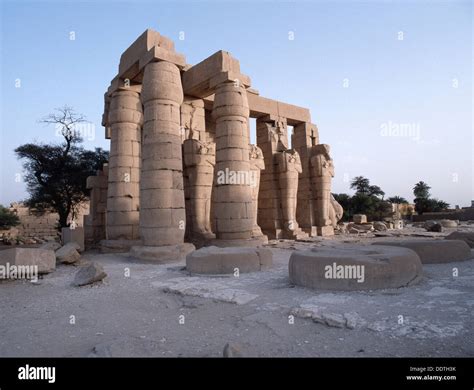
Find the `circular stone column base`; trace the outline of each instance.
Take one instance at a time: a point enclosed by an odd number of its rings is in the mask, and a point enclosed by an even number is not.
[[[199,249],[187,255],[186,260],[186,268],[190,273],[201,274],[234,274],[237,268],[239,273],[246,273],[260,271],[268,269],[272,266],[272,254],[271,250],[262,248],[235,247],[221,248],[213,246]]]
[[[131,248],[129,253],[131,257],[134,257],[143,260],[147,260],[155,262],[160,263],[176,262],[184,259],[186,256],[188,254],[195,250],[194,245],[189,243],[184,243],[180,244],[161,246],[135,246]]]
[[[262,235],[264,236],[255,237],[248,239],[234,239],[230,240],[222,239],[218,239],[210,240],[209,245],[222,248],[233,247],[256,247],[268,244],[268,239],[266,235]]]
[[[421,280],[422,272],[422,264],[417,254],[410,249],[386,246],[367,246],[346,245],[336,248],[316,248],[304,251],[297,251],[292,254],[289,261],[289,275],[291,283],[297,285],[315,289],[348,291],[355,290],[369,290],[405,287],[416,283]]]
[[[133,240],[120,239],[116,240],[100,240],[100,249],[101,253],[125,253],[129,251],[132,246],[140,245],[142,244],[141,240]]]
[[[382,245],[408,248],[416,252],[420,258],[423,264],[440,263],[445,263],[469,260],[473,257],[470,246],[465,241],[459,240],[425,240],[412,240],[390,241],[381,241],[376,243],[375,245]]]

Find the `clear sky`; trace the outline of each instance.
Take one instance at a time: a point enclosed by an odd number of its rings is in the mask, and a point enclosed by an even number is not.
[[[152,28],[174,40],[177,51],[185,54],[188,63],[197,63],[220,49],[230,51],[240,62],[242,71],[251,77],[253,86],[264,96],[309,108],[320,132],[320,141],[331,145],[336,171],[332,192],[350,192],[348,180],[361,174],[382,188],[388,196],[399,195],[412,200],[412,186],[421,179],[432,186],[431,194],[454,205],[467,206],[474,197],[473,181],[473,107],[472,90],[473,68],[473,2],[398,2],[236,1],[232,2],[200,1],[165,2],[115,1],[76,2],[68,1],[33,2],[1,0],[1,132],[1,176],[0,203],[5,205],[26,197],[25,184],[18,179],[22,164],[14,157],[13,148],[28,142],[58,142],[54,129],[37,122],[56,107],[67,104],[86,115],[94,127],[95,134],[84,141],[87,148],[110,146],[100,125],[103,106],[103,93],[116,73],[121,53],[147,28]]]

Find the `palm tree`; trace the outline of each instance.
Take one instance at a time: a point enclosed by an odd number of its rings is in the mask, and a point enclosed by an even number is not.
[[[383,200],[385,193],[379,186],[375,185],[371,185],[368,190],[369,194],[369,196],[381,196]]]
[[[370,184],[369,179],[366,178],[362,176],[356,176],[352,181],[350,185],[350,189],[355,189],[357,193],[368,194],[370,191]]]
[[[415,196],[415,198],[422,199],[427,199],[431,196],[430,195],[429,191],[431,187],[426,183],[422,181],[421,181],[417,183],[416,183],[413,189],[413,192]]]
[[[400,196],[392,196],[394,197],[389,197],[387,200],[391,203],[397,204],[401,204],[408,203],[408,201],[404,198]]]

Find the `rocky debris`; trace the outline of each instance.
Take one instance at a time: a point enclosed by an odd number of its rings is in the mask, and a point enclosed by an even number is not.
[[[452,220],[447,219],[443,219],[438,221],[438,223],[444,228],[454,228],[458,227],[459,223],[459,221]]]
[[[51,250],[56,251],[61,248],[61,244],[55,241],[49,241],[44,243],[39,247],[42,249],[47,249]]]
[[[238,357],[245,357],[245,355],[242,350],[242,348],[240,344],[234,343],[227,343],[224,348],[223,353],[223,357],[227,358]]]
[[[152,285],[161,289],[165,292],[173,293],[188,296],[192,296],[211,299],[224,302],[233,303],[239,305],[245,304],[253,300],[258,297],[258,295],[249,293],[243,290],[231,287],[229,282],[229,278],[224,278],[220,280],[216,280],[215,278],[197,277],[181,277],[160,281],[152,282]]]
[[[347,231],[352,234],[357,234],[370,232],[374,230],[373,224],[371,223],[355,224],[357,223],[349,223],[347,226]]]
[[[441,224],[440,224],[436,221],[429,220],[424,223],[423,226],[427,231],[432,232],[442,232],[443,230],[443,228]]]
[[[470,248],[474,248],[474,232],[467,232],[455,231],[445,237],[445,239],[450,240],[461,240],[465,242],[469,245]]]
[[[80,258],[80,255],[78,251],[78,244],[71,242],[61,247],[60,249],[56,250],[56,258],[58,262],[65,264],[73,264],[77,262]]]
[[[301,306],[293,309],[289,312],[296,317],[306,319],[312,319],[316,323],[324,324],[329,327],[344,328],[351,329],[360,328],[366,325],[366,323],[356,312],[340,313],[332,313],[314,305],[305,304]]]
[[[95,262],[90,263],[90,264],[79,269],[75,275],[73,283],[74,286],[82,286],[94,283],[100,281],[106,277],[107,275],[101,265]]]
[[[149,357],[157,356],[157,354],[162,348],[160,344],[153,340],[149,340],[131,336],[125,336],[100,343],[93,347],[89,357],[103,358],[104,357],[110,358],[111,357],[128,357],[132,356]]]
[[[379,232],[381,231],[385,231],[387,230],[387,226],[384,222],[376,221],[373,224],[374,230]]]
[[[46,249],[34,248],[20,248],[16,247],[3,250],[0,251],[0,265],[6,265],[8,262],[10,266],[14,265],[19,266],[37,266],[39,274],[49,273],[55,270],[56,262],[54,251]]]

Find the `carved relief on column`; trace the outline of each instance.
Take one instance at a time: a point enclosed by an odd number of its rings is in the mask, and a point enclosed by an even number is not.
[[[300,157],[297,151],[293,149],[288,149],[276,154],[275,158],[277,162],[278,170],[278,175],[280,191],[280,200],[283,231],[283,237],[293,239],[307,237],[307,234],[300,229],[296,219],[297,196],[299,175],[302,171],[302,169]]]
[[[264,238],[264,240],[267,240],[262,231],[257,221],[258,209],[258,202],[260,182],[261,174],[261,170],[265,170],[265,166],[264,157],[262,151],[258,146],[254,145],[250,145],[249,155],[250,161],[250,168],[252,180],[252,216],[253,220],[252,237],[257,238]]]
[[[331,182],[334,175],[334,167],[332,158],[330,156],[330,150],[329,145],[324,144],[320,144],[312,147],[311,168],[311,172],[312,186],[314,219],[317,229],[318,235],[324,236],[333,235],[334,233],[334,228],[330,217],[331,199]]]
[[[189,239],[199,245],[205,244],[209,240],[215,238],[211,226],[211,199],[214,177],[215,153],[215,144],[211,142],[206,142],[195,139],[188,139],[183,142],[184,159],[184,163],[187,179],[187,194],[188,198],[186,207],[187,217],[189,222],[188,231]]]

